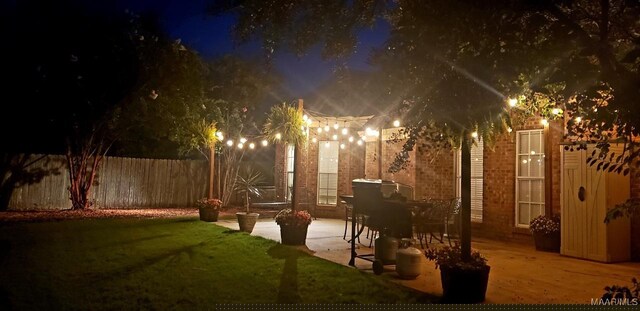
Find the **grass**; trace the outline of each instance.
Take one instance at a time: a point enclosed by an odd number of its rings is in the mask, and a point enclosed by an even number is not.
[[[0,309],[177,309],[210,308],[219,303],[411,303],[428,301],[429,297],[401,287],[375,276],[330,262],[269,240],[199,221],[195,218],[176,218],[172,219],[92,219],[37,223],[0,224]]]

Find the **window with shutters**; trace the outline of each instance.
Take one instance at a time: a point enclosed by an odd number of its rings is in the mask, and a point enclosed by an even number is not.
[[[317,203],[320,205],[337,205],[338,170],[339,144],[337,141],[320,141],[318,146],[318,186]]]
[[[515,222],[517,227],[523,227],[528,228],[531,220],[540,215],[544,214],[545,208],[545,195],[544,186],[545,182],[544,149],[544,137],[543,130],[528,130],[517,132],[516,141],[516,149],[517,153],[516,166],[516,202],[515,213],[516,217]]]
[[[472,146],[471,151],[471,220],[477,222],[482,222],[483,212],[483,144],[482,140],[479,140],[476,145]],[[454,163],[456,175],[456,197],[461,198],[461,152],[459,149],[455,154],[455,159]]]

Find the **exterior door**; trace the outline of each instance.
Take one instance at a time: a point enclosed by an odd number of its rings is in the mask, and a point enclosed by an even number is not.
[[[584,159],[584,151],[563,151],[562,172],[562,201],[563,203],[561,215],[561,254],[574,257],[584,257],[586,240],[584,235],[586,223],[586,214],[584,196],[586,189],[580,190],[583,186]]]

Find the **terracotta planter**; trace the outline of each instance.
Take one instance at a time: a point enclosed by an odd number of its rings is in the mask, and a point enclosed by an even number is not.
[[[219,214],[219,210],[218,210],[211,208],[199,208],[199,216],[201,221],[210,222],[216,222],[218,219]]]
[[[546,234],[537,232],[533,233],[536,250],[541,251],[554,252],[558,253],[560,250],[560,231],[548,234]]]
[[[441,279],[443,290],[443,302],[452,303],[478,303],[484,301],[486,293],[490,269],[487,265],[485,269],[474,270],[454,268],[453,269],[440,267],[441,273]]]
[[[284,245],[305,245],[308,225],[298,226],[294,226],[282,225],[280,226],[281,232],[281,243]]]
[[[256,213],[252,213],[238,212],[240,213],[236,213],[239,225],[239,230],[243,232],[251,233],[253,230],[259,216],[260,215]]]

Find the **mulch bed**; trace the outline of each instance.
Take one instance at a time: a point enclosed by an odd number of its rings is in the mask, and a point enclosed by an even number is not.
[[[30,222],[57,221],[74,219],[97,218],[164,218],[187,217],[198,217],[198,208],[147,208],[145,209],[99,209],[77,210],[28,211],[6,211],[0,212],[0,223],[13,222]],[[219,217],[224,218],[235,218],[235,212],[244,211],[244,208],[231,207],[233,208],[227,208],[221,212]],[[262,213],[265,211],[258,211],[257,212]]]

